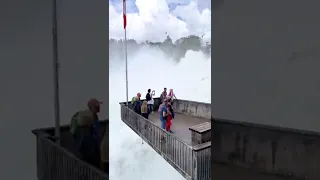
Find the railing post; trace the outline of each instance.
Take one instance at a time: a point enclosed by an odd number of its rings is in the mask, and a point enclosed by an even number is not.
[[[197,178],[198,174],[197,165],[197,156],[195,151],[193,149],[192,154],[192,180],[198,180]]]

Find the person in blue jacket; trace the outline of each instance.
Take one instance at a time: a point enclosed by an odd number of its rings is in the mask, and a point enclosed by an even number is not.
[[[167,109],[168,101],[167,99],[163,99],[163,103],[160,105],[159,110],[160,116],[161,128],[165,130],[166,128],[166,119],[168,115]]]

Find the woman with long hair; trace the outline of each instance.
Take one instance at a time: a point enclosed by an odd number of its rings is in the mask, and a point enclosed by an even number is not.
[[[149,115],[148,111],[147,102],[148,101],[144,100],[141,107],[141,114],[144,118],[148,119],[148,115]]]
[[[169,100],[170,98],[170,103],[173,104],[174,99],[177,99],[173,91],[173,89],[170,89],[168,96]]]

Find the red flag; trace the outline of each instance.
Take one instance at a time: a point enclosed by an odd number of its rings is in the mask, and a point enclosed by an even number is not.
[[[124,29],[126,29],[127,22],[126,17],[126,0],[123,0],[123,21]]]

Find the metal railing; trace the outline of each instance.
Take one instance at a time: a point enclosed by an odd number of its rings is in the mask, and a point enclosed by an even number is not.
[[[71,150],[65,147],[58,145],[55,141],[54,137],[47,132],[43,129],[40,129],[31,131],[37,136],[37,172],[39,180],[108,180],[108,174],[97,168],[85,162],[72,153]],[[69,132],[61,131],[61,144],[68,144],[73,143],[68,140]],[[50,130],[53,131],[53,128]],[[66,127],[63,128],[66,129]]]
[[[125,106],[126,105],[121,104],[121,119],[142,138],[165,159],[187,179],[191,179],[193,172],[193,148],[175,136],[167,132],[152,122],[137,114],[133,111]]]
[[[211,142],[207,142],[209,143],[205,143],[202,145],[200,146],[204,146],[200,149],[194,148],[194,155],[196,163],[194,164],[196,164],[194,168],[196,173],[194,173],[194,179],[201,180],[207,180],[211,179],[211,169],[212,171],[211,164]]]

